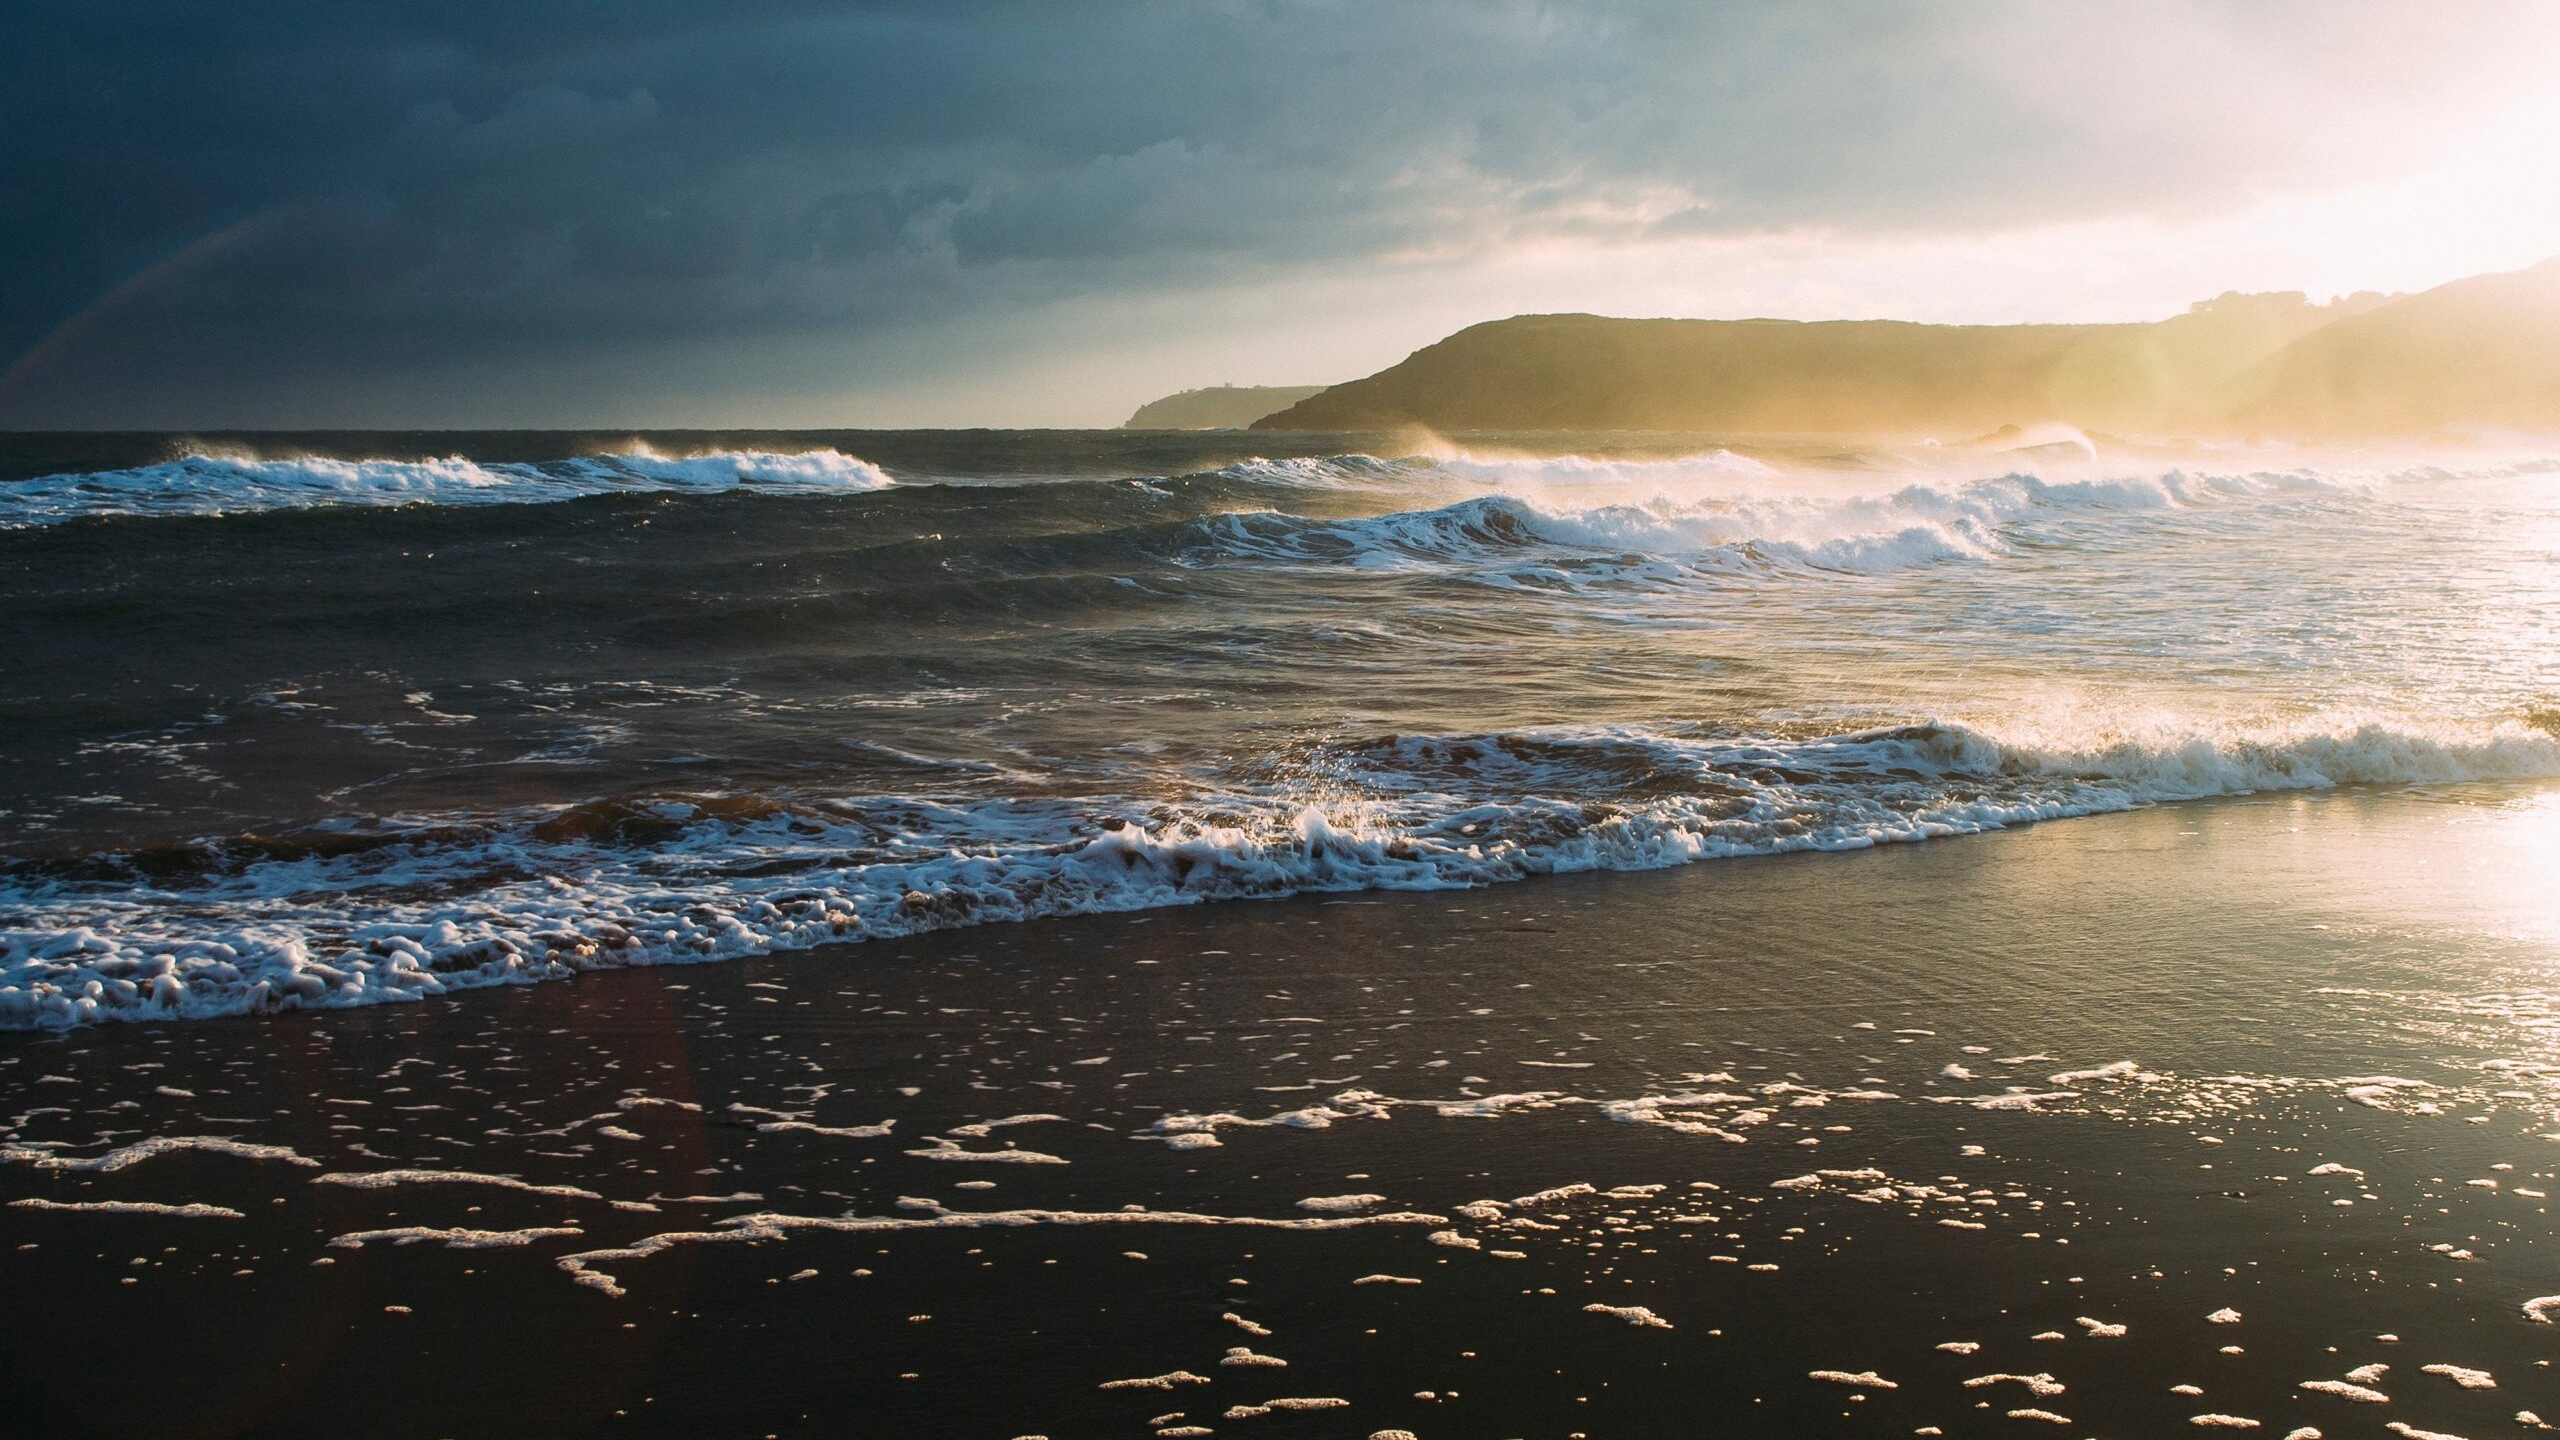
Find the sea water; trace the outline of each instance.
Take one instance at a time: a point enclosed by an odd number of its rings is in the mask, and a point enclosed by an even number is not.
[[[74,470],[29,438],[0,486],[0,715],[0,1028],[400,1002],[607,967],[701,961],[956,926],[1310,892],[1462,888],[1541,875],[1921,840],[2165,802],[2256,792],[2560,776],[2560,463],[2531,452],[1833,450],[1654,441],[1595,455],[1440,442],[1415,455],[1365,437],[1092,433],[732,437],[314,437],[219,444],[133,436]]]

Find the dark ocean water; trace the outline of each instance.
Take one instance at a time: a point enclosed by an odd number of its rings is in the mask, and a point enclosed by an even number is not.
[[[710,958],[969,923],[1315,890],[1457,887],[1547,873],[1923,838],[2174,799],[2284,788],[2549,776],[2560,484],[2535,456],[2104,455],[2073,439],[2018,452],[1730,449],[1704,437],[1631,437],[1562,455],[1552,437],[1490,437],[1407,455],[1391,437],[1100,432],[8,437],[0,453],[0,876],[0,1027],[370,1002],[626,963]]]

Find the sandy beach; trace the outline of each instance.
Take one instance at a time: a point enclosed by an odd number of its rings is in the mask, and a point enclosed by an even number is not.
[[[1007,926],[719,965],[636,970],[406,1007],[6,1038],[5,1285],[43,1336],[0,1361],[30,1433],[592,1435],[1488,1435],[2182,1433],[2207,1414],[2286,1431],[2504,1433],[2520,1409],[2560,1410],[2551,1330],[2522,1307],[2556,1289],[2545,1220],[2556,1149],[2549,965],[2558,915],[2514,877],[2550,862],[2560,795],[2528,787],[2206,801],[1944,842],[1432,894],[1307,898]],[[144,1133],[234,1142],[137,1155],[117,1147]],[[112,1374],[59,1355],[130,1354]]]

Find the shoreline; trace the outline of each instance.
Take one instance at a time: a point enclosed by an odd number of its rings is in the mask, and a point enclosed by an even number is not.
[[[0,1266],[71,1353],[111,1350],[121,1334],[182,1338],[150,1387],[108,1395],[24,1352],[0,1369],[50,1433],[820,1434],[1134,1435],[1197,1423],[1221,1435],[1659,1435],[1697,1418],[1819,1434],[1974,1433],[1979,1373],[2056,1374],[2062,1395],[2002,1397],[2114,1433],[2164,1433],[2207,1409],[2338,1432],[2368,1414],[2477,1435],[2555,1402],[2548,1338],[2518,1307],[2552,1288],[2531,1216],[2555,1163],[2551,1035],[2525,1000],[2560,943],[2511,882],[2554,808],[2548,786],[2208,801],[1920,844],[1435,893],[1363,893],[1042,921],[708,965],[635,969],[418,1005],[0,1039],[10,1146],[78,1164],[151,1136],[221,1135],[313,1162],[184,1149],[101,1170],[0,1163],[4,1200],[218,1206],[242,1218],[0,1207]],[[2397,1364],[2383,1411],[2297,1388],[2362,1363]],[[2475,1393],[2416,1373],[2437,1361],[2495,1372],[2501,1389]],[[448,1232],[534,1232],[519,1244],[456,1249]],[[615,1299],[560,1259],[636,1247],[584,1267],[614,1276]],[[1347,1402],[1227,1418],[1278,1397]],[[1808,1378],[1817,1370],[1894,1379],[1893,1390]],[[1102,1389],[1185,1370],[1208,1383]],[[1239,1344],[1287,1366],[1221,1364]]]

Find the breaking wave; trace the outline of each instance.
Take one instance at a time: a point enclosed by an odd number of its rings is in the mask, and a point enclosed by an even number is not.
[[[1458,568],[1505,580],[1576,579],[1796,570],[1878,575],[1926,565],[1993,558],[2038,538],[2042,527],[2118,513],[2211,509],[2267,501],[2340,499],[2364,493],[2356,486],[2305,474],[2163,475],[2062,482],[2016,473],[1962,484],[1914,483],[1886,492],[1819,493],[1734,485],[1739,468],[1710,466],[1704,473],[1726,483],[1699,486],[1700,470],[1687,462],[1599,462],[1566,460],[1455,467],[1507,488],[1438,507],[1350,519],[1315,518],[1272,510],[1237,511],[1197,522],[1185,561],[1198,566],[1237,560],[1395,570]]]
[[[487,505],[554,502],[613,493],[708,493],[738,489],[797,495],[836,495],[880,489],[893,482],[878,466],[832,450],[779,453],[747,451],[671,456],[636,446],[631,451],[540,462],[481,462],[459,457],[425,460],[243,457],[195,454],[161,464],[114,471],[61,474],[0,485],[0,530],[108,516],[206,516],[330,506]]]
[[[2434,731],[2373,724],[2033,740],[1947,723],[1920,723],[1796,739],[1637,727],[1586,727],[1336,741],[1260,760],[1179,802],[1102,795],[962,801],[927,797],[675,797],[515,812],[339,822],[291,834],[0,867],[0,1027],[23,1028],[374,1004],[630,965],[684,963],[977,924],[1311,892],[1451,889],[1575,871],[1655,869],[1728,856],[1857,849],[2173,801],[2269,790],[2560,777],[2560,739],[2518,723]]]

